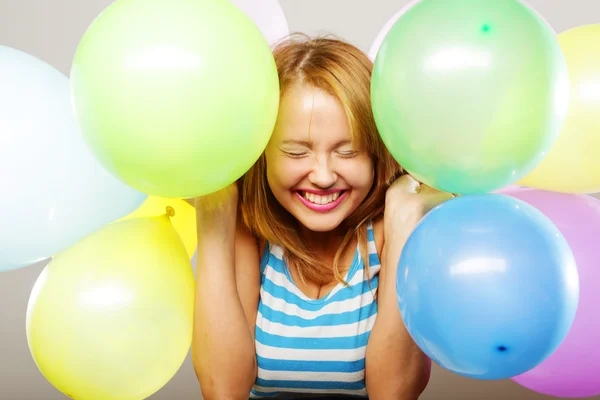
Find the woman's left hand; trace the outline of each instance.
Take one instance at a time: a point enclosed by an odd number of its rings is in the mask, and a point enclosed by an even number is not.
[[[425,214],[438,205],[455,197],[453,194],[436,190],[426,185],[420,183],[408,174],[405,174],[398,178],[388,189],[386,193],[384,220],[384,230],[387,237],[399,229],[402,230],[405,236],[409,235],[412,230]]]
[[[402,175],[388,189],[386,193],[384,217],[384,242],[381,258],[381,269],[379,273],[378,301],[378,316],[372,331],[367,348],[366,364],[367,388],[372,398],[417,399],[427,386],[430,376],[431,362],[413,340],[405,326],[399,310],[396,286],[399,260],[404,245],[417,224],[425,214],[440,203],[453,198],[452,194],[442,192],[421,184],[409,175]]]

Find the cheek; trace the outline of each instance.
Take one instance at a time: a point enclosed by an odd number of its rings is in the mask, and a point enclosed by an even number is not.
[[[275,157],[271,159],[267,158],[267,179],[272,191],[281,190],[288,190],[299,182],[303,178],[304,174],[302,164],[299,160],[293,160],[282,157]]]
[[[349,163],[345,168],[344,175],[346,182],[356,190],[361,190],[368,191],[371,189],[374,179],[374,171],[372,162],[368,159],[366,160],[356,160],[356,162]]]

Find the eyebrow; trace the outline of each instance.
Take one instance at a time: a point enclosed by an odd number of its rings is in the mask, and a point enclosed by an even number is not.
[[[302,145],[308,147],[312,146],[312,142],[303,140],[285,140],[280,144],[285,145],[294,144],[298,145]],[[350,144],[353,142],[350,140],[345,139],[347,140],[343,140],[336,142],[334,147],[338,147],[342,145]]]
[[[284,145],[291,144],[297,144],[309,147],[311,143],[309,141],[299,140],[285,140],[280,143]]]

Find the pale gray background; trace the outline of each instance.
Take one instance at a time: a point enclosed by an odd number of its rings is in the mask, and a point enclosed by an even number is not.
[[[108,0],[0,0],[0,44],[20,49],[43,59],[68,75],[72,58],[80,38],[93,19],[112,1]],[[33,285],[44,265],[40,264],[27,268],[0,274],[0,400],[60,400],[68,398],[57,391],[42,377],[32,360],[27,345],[25,333],[25,315],[27,302]],[[281,0],[291,30],[309,33],[333,33],[355,44],[366,52],[382,26],[395,12],[409,1],[403,0]],[[532,400],[553,399],[528,391],[509,380],[486,382],[464,378],[436,367],[429,386],[422,399]],[[558,32],[580,25],[600,22],[600,0],[528,0],[529,4],[538,10]],[[153,399],[176,400],[201,399],[199,387],[189,357],[178,373]]]

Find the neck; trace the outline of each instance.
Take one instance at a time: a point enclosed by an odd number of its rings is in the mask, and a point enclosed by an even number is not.
[[[339,227],[332,231],[322,232],[318,232],[312,231],[301,225],[299,227],[299,234],[311,250],[318,254],[335,254],[342,243],[346,232],[343,227]]]

